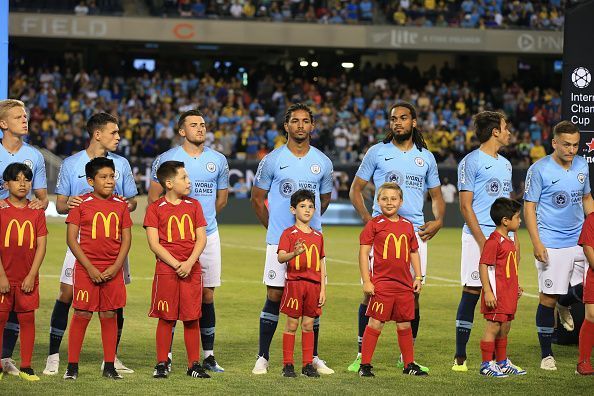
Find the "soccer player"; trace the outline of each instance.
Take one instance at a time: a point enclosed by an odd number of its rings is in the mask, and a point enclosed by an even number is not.
[[[229,171],[227,160],[224,155],[209,147],[205,146],[206,133],[207,129],[203,114],[197,110],[190,110],[181,114],[178,121],[178,132],[184,139],[182,145],[171,149],[156,158],[152,167],[152,179],[148,193],[148,200],[149,204],[157,200],[165,191],[157,177],[157,170],[160,164],[166,161],[173,160],[183,162],[192,184],[189,197],[196,199],[200,202],[208,225],[206,229],[207,241],[199,260],[202,267],[202,274],[203,287],[200,327],[204,356],[203,367],[214,372],[224,372],[224,368],[219,365],[214,356],[215,328],[216,321],[214,301],[214,294],[215,288],[221,286],[221,248],[216,216],[227,204]]]
[[[149,246],[155,254],[157,259],[152,291],[152,298],[149,316],[159,319],[156,332],[157,362],[153,378],[168,378],[168,354],[171,345],[173,327],[177,320],[183,321],[185,342],[188,359],[187,375],[196,378],[210,378],[200,363],[200,336],[199,319],[201,315],[202,283],[202,270],[198,260],[206,245],[206,222],[199,201],[188,197],[193,184],[184,167],[184,163],[179,161],[164,161],[157,170],[157,176],[162,186],[166,191],[165,195],[148,206],[144,220]]]
[[[21,342],[21,354],[20,377],[29,381],[38,381],[39,377],[35,375],[31,366],[31,362],[35,338],[35,311],[39,306],[39,281],[38,276],[39,270],[45,255],[47,230],[44,209],[31,209],[27,197],[30,192],[33,178],[33,172],[26,164],[16,162],[7,166],[3,173],[4,189],[9,192],[9,197],[5,201],[8,206],[0,208],[0,228],[3,242],[0,246],[0,344],[2,340],[2,335],[10,312],[16,312],[17,318],[22,329]],[[4,374],[0,368],[0,380]]]
[[[302,336],[302,374],[308,377],[319,377],[319,373],[312,364],[313,358],[314,337],[313,326],[315,318],[321,316],[321,307],[325,304],[326,294],[326,287],[325,283],[326,275],[324,245],[323,237],[321,233],[311,228],[309,224],[315,212],[315,194],[307,189],[300,189],[291,196],[291,213],[295,215],[295,224],[283,231],[279,241],[278,250],[278,262],[287,264],[285,285],[281,305],[281,311],[288,316],[283,337],[283,377],[296,377],[294,366],[294,355],[295,335],[301,318]]]
[[[267,244],[266,259],[263,280],[267,288],[267,298],[260,316],[259,350],[258,358],[252,371],[253,374],[266,374],[268,370],[269,350],[278,322],[280,306],[285,280],[286,266],[278,261],[277,253],[279,240],[283,231],[294,224],[294,219],[290,211],[290,197],[295,191],[306,188],[315,194],[315,213],[310,223],[311,228],[321,232],[321,216],[329,205],[333,186],[332,163],[328,157],[319,150],[310,145],[310,136],[314,128],[313,114],[306,105],[297,102],[286,110],[284,128],[288,135],[287,144],[275,149],[260,161],[256,175],[251,197],[252,206],[259,220],[267,229],[266,240]],[[317,342],[319,331],[319,318],[314,319],[314,353],[313,365],[320,374],[332,374],[334,371],[326,366],[325,362],[318,357]],[[265,203],[268,194],[268,208]]]
[[[90,140],[88,148],[77,153],[65,159],[61,166],[56,187],[56,203],[57,211],[61,214],[67,214],[83,202],[83,196],[93,190],[86,179],[86,164],[93,158],[107,158],[113,161],[116,169],[114,175],[115,180],[114,193],[127,202],[129,211],[134,211],[137,204],[134,198],[138,193],[130,165],[126,158],[113,153],[117,149],[120,139],[118,121],[114,116],[106,113],[98,113],[89,118],[86,125]],[[53,308],[50,325],[49,352],[43,374],[54,375],[58,373],[59,367],[59,351],[62,339],[67,327],[69,310],[73,300],[73,278],[75,258],[71,250],[67,249],[60,277],[60,292]],[[121,337],[124,322],[123,308],[117,309],[118,345]],[[127,368],[116,356],[115,365],[119,373],[134,373],[131,369]],[[128,260],[124,261],[124,280],[127,285],[131,281]]]
[[[510,375],[525,375],[526,371],[512,363],[507,356],[507,339],[517,307],[518,298],[523,294],[518,281],[518,265],[519,256],[515,244],[508,234],[517,232],[521,222],[520,217],[521,203],[505,198],[498,198],[493,204],[490,210],[490,216],[497,227],[485,243],[480,259],[479,271],[482,288],[481,311],[487,321],[484,335],[480,343],[483,361],[480,370],[481,375],[501,378]]]
[[[466,364],[466,347],[473,325],[475,307],[479,299],[482,285],[480,280],[479,269],[480,256],[487,238],[496,228],[490,216],[491,205],[499,197],[509,198],[511,190],[512,167],[510,162],[498,153],[501,147],[508,145],[511,136],[505,116],[500,112],[484,111],[474,115],[475,132],[480,144],[479,148],[466,155],[458,167],[458,184],[461,212],[465,221],[462,236],[461,269],[461,280],[463,290],[456,317],[456,351],[452,370],[459,372],[469,371]],[[516,245],[519,249],[518,239],[514,238]]]
[[[418,241],[422,275],[424,285],[427,268],[427,243],[442,227],[445,208],[436,162],[433,154],[429,151],[417,126],[417,115],[415,107],[406,102],[399,102],[390,109],[390,130],[384,140],[370,148],[360,165],[350,189],[350,200],[365,224],[372,218],[365,205],[362,193],[369,181],[378,186],[386,182],[396,182],[403,189],[404,201],[398,213],[413,222]],[[349,371],[358,372],[361,359],[361,342],[368,320],[366,313],[370,296],[364,295],[358,312],[358,336],[359,352],[354,362],[348,367]],[[423,211],[424,199],[427,190],[431,197],[434,220],[425,221]],[[418,293],[415,297],[415,317],[411,323],[414,341],[417,337],[420,320]],[[376,191],[373,209],[373,217],[381,214]],[[398,366],[403,368],[401,358]],[[428,371],[427,367],[419,366],[424,370]]]
[[[429,375],[414,362],[414,349],[411,322],[414,318],[414,294],[421,292],[422,282],[418,240],[412,223],[397,213],[403,203],[403,191],[396,183],[387,182],[378,187],[377,200],[382,213],[367,222],[360,235],[359,265],[363,286],[363,292],[370,296],[366,316],[370,317],[362,339],[362,354],[359,375],[363,377],[374,377],[371,362],[374,351],[385,322],[396,321],[398,341],[404,364],[403,373],[408,375],[423,376]],[[370,268],[369,256],[374,257]],[[414,281],[411,273],[411,265],[414,273]]]
[[[3,134],[0,146],[0,177],[8,165],[17,162],[23,163],[30,167],[33,174],[31,190],[33,194],[29,193],[29,209],[47,209],[48,201],[45,164],[42,154],[36,149],[23,141],[24,137],[28,134],[28,119],[24,103],[16,99],[0,100],[0,129]],[[15,312],[11,312],[7,323],[4,329],[4,345],[2,345],[2,365],[6,373],[13,375],[18,375],[19,371],[11,357],[19,334],[19,322]],[[10,193],[5,188],[2,180],[0,180],[0,207],[9,207],[5,201]]]
[[[86,330],[94,312],[99,312],[104,358],[103,376],[112,379],[122,379],[114,366],[118,329],[116,317],[116,310],[125,306],[126,300],[126,290],[124,282],[123,265],[130,247],[132,223],[127,201],[113,195],[116,183],[114,161],[105,157],[97,157],[86,164],[85,171],[87,182],[93,187],[93,191],[82,196],[82,201],[79,206],[70,209],[66,220],[67,226],[67,243],[76,260],[73,277],[74,309],[68,336],[68,366],[63,378],[67,380],[76,380],[78,376],[78,363]]]
[[[524,213],[526,225],[532,242],[538,275],[539,291],[539,303],[536,314],[536,325],[541,351],[541,370],[557,370],[551,344],[555,318],[554,309],[559,296],[566,294],[570,285],[575,286],[583,281],[585,258],[583,249],[577,244],[584,220],[584,212],[587,216],[594,208],[590,188],[588,164],[585,159],[577,155],[580,138],[580,132],[577,126],[568,121],[561,121],[554,127],[552,143],[553,153],[539,160],[529,168],[526,178],[526,183]]]
[[[581,375],[594,375],[594,370],[591,364],[591,355],[594,344],[594,213],[587,216],[582,229],[578,243],[582,245],[588,264],[588,269],[584,276],[584,284],[583,301],[585,305],[585,318],[582,324],[579,336],[579,357],[576,372]]]

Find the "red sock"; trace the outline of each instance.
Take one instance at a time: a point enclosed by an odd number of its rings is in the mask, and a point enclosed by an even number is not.
[[[156,338],[157,360],[158,363],[163,362],[167,362],[168,358],[168,353],[170,349],[173,335],[172,331],[175,321],[170,321],[162,319],[159,319],[156,331]]]
[[[313,359],[314,339],[314,332],[308,332],[302,331],[302,356],[303,366],[307,365],[312,363]]]
[[[592,349],[594,346],[594,323],[584,319],[579,335],[579,362],[585,361],[590,362]]]
[[[188,368],[191,368],[195,362],[200,362],[200,332],[199,323],[198,319],[190,321],[184,321],[184,339],[187,353],[188,363]]]
[[[397,329],[398,343],[402,354],[404,366],[405,368],[409,364],[414,362],[414,351],[413,342],[412,329],[408,328],[403,330]]]
[[[288,333],[284,332],[283,335],[283,342],[282,346],[283,352],[283,365],[290,364],[294,364],[294,352],[295,338],[295,334]],[[304,343],[304,339],[302,342]]]
[[[0,345],[4,345],[2,344],[3,340],[3,337],[4,329],[9,317],[9,312],[0,311]]]
[[[497,362],[501,362],[507,359],[507,354],[506,350],[507,346],[507,338],[508,337],[504,338],[495,339],[495,358]]]
[[[482,357],[483,363],[488,362],[489,362],[493,359],[493,355],[495,351],[495,341],[488,342],[486,341],[482,341],[481,339],[480,344],[480,348],[482,353]]]
[[[20,344],[21,352],[21,368],[30,368],[35,339],[35,318],[34,311],[28,311],[30,312],[17,313],[17,317],[20,325],[20,334],[21,340]]]
[[[75,312],[72,317],[68,335],[68,363],[78,363],[86,330],[91,318],[87,318],[79,315]]]
[[[110,318],[100,316],[101,334],[102,341],[104,354],[104,362],[112,363],[115,359],[117,340],[117,335],[118,331],[117,324],[117,319],[115,316]]]
[[[376,330],[368,326],[366,326],[363,337],[362,344],[361,348],[362,354],[361,364],[370,364],[372,359],[375,348],[379,337],[381,333],[381,331]]]

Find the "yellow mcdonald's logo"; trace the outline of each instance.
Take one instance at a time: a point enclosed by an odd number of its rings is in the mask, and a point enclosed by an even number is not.
[[[188,221],[192,240],[195,240],[195,232],[193,223],[191,218],[188,214],[184,214],[180,219],[174,215],[170,216],[168,220],[167,233],[167,241],[172,243],[172,223],[174,219],[177,225],[179,231],[180,237],[183,241],[185,238],[185,227],[184,227],[186,218]]]
[[[115,219],[116,228],[115,233],[115,239],[119,239],[119,216],[114,212],[110,212],[107,217],[101,212],[96,212],[93,218],[92,227],[92,233],[91,238],[96,239],[97,218],[98,219],[99,215],[103,220],[105,237],[110,237],[111,216],[112,218],[112,215]]]
[[[88,303],[89,298],[89,294],[88,291],[84,290],[78,290],[76,297],[76,301],[84,301]]]
[[[291,309],[299,309],[299,304],[298,300],[294,298],[290,298],[287,303],[287,307],[288,307]]]
[[[17,243],[18,247],[23,245],[24,239],[25,227],[29,227],[30,238],[29,245],[29,249],[33,249],[34,243],[34,229],[31,221],[27,220],[22,224],[16,219],[12,219],[9,223],[6,232],[4,244],[4,247],[10,247],[10,236],[13,224],[16,224],[18,238]]]
[[[169,307],[168,302],[163,300],[159,300],[157,306],[158,311],[170,312],[169,311]]]
[[[4,302],[4,295],[1,295],[0,298],[0,304]]]
[[[515,267],[515,272],[517,276],[518,272],[517,255],[517,251],[512,251],[514,252],[509,252],[507,259],[506,268],[506,277],[510,279],[511,274],[510,273],[510,261],[514,260],[513,261],[513,263]]]
[[[384,306],[384,304],[376,301],[376,302],[373,303],[372,307],[372,311],[378,312],[381,314],[383,314]]]
[[[404,240],[405,248],[406,262],[409,258],[409,245],[407,236],[405,234],[401,234],[398,238],[391,232],[386,238],[384,243],[383,254],[383,259],[387,259],[389,242],[391,240],[393,240],[396,252],[396,258],[400,259],[401,255],[401,248],[402,240]]]
[[[308,247],[307,245],[303,244],[305,248],[306,260],[307,268],[311,268],[312,260],[312,255],[315,248],[316,269],[316,273],[320,271],[320,256],[318,248],[315,244],[313,244]],[[295,266],[296,270],[300,270],[300,256],[297,256],[295,263]]]

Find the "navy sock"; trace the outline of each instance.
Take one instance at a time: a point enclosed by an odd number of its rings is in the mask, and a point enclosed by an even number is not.
[[[360,304],[358,314],[358,352],[361,353],[361,349],[363,336],[364,332],[370,318],[365,315],[368,305],[362,304]]]
[[[320,317],[315,317],[314,320],[313,328],[314,336],[314,342],[313,357],[318,356],[318,341],[319,333],[320,321]]]
[[[456,318],[456,352],[455,356],[465,358],[466,356],[466,346],[469,340],[474,318],[474,313],[476,305],[481,295],[463,292],[459,305]]]
[[[19,335],[20,328],[16,312],[11,311],[7,322],[4,329],[3,336],[2,354],[2,358],[7,358],[12,357],[13,352]]]
[[[567,294],[560,297],[558,301],[560,305],[565,306],[563,307],[568,307],[572,305],[577,302],[581,302],[583,295],[583,284],[578,284],[578,285],[570,287]]]
[[[536,314],[536,324],[539,342],[541,349],[541,354],[542,358],[553,355],[551,343],[552,343],[552,337],[554,330],[554,308],[547,307],[539,303]]]
[[[278,324],[280,308],[280,302],[274,302],[268,299],[267,298],[260,316],[259,341],[259,351],[258,355],[263,357],[267,360],[269,360],[269,351],[272,340]]]
[[[71,304],[56,300],[51,317],[50,326],[49,355],[59,353],[60,346],[67,327],[69,310]]]
[[[411,322],[412,334],[413,338],[413,342],[416,340],[419,328],[420,320],[420,312],[419,308],[415,308],[415,317]]]
[[[121,338],[124,323],[124,319],[123,308],[120,308],[116,310],[117,327],[118,329],[117,336],[116,351],[116,353],[119,346]]]
[[[215,326],[216,320],[214,303],[206,304],[202,303],[202,316],[199,321],[200,327],[202,346],[203,351],[211,351],[214,349],[215,333]]]

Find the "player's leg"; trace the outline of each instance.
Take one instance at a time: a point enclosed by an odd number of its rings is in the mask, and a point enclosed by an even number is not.
[[[510,331],[513,318],[513,315],[508,315],[507,322],[502,322],[500,330],[495,340],[495,360],[503,373],[509,375],[525,375],[527,371],[512,363],[507,354],[507,345],[508,335]]]
[[[13,361],[12,357],[19,335],[20,328],[17,315],[13,310],[9,314],[8,320],[4,328],[3,334],[2,353],[1,363],[4,373],[12,375],[19,375],[19,371],[14,360]]]
[[[414,345],[412,328],[411,323],[415,316],[415,297],[413,292],[401,292],[393,294],[393,302],[390,320],[395,321],[396,323],[397,337],[403,362],[403,374],[409,375],[420,376],[428,375],[427,371],[422,369],[414,360]]]
[[[579,358],[576,373],[583,375],[594,375],[594,370],[591,363],[591,355],[594,344],[594,303],[585,303],[585,317],[580,330],[579,339]],[[594,276],[592,276],[592,277],[594,281]],[[594,295],[594,290],[592,294]]]
[[[4,329],[8,320],[9,315],[9,311],[1,311],[0,309],[0,330],[2,330],[0,333],[0,342],[4,341],[3,340],[3,337]],[[0,369],[0,379],[2,379],[3,373],[2,369],[1,371]]]
[[[116,371],[121,374],[131,374],[135,371],[131,369],[124,365],[118,356],[118,352],[123,330],[125,320],[124,315],[124,308],[122,307],[116,310],[117,331],[116,354],[114,364]],[[126,257],[122,269],[123,270],[124,284],[126,286],[131,283],[131,279],[129,261],[129,257]],[[102,371],[104,367],[102,363]]]
[[[570,286],[567,293],[564,295],[560,296],[556,306],[561,323],[567,331],[574,331],[574,323],[570,308],[571,305],[577,302],[582,302],[583,292],[583,284],[585,268],[588,264],[584,256],[580,247],[576,247],[576,257],[570,281]]]
[[[68,336],[68,364],[67,369],[64,375],[64,379],[70,379],[74,380],[77,379],[78,373],[78,365],[83,342],[88,325],[92,317],[92,312],[84,310],[75,309],[70,324]]]
[[[421,270],[422,282],[423,286],[426,282],[427,266],[427,242],[422,240],[417,233],[417,239],[419,247],[418,251],[419,253],[421,264]],[[412,332],[413,336],[413,342],[415,342],[417,337],[420,323],[420,303],[419,305],[420,295],[415,293],[415,316],[411,323]]]
[[[369,303],[370,296],[363,294],[363,298],[358,310],[358,335],[357,339],[358,345],[358,353],[356,358],[348,367],[348,371],[354,372],[358,372],[360,367],[361,361],[361,352],[363,335],[369,319],[366,315],[367,308]],[[370,270],[373,265],[373,257],[370,255],[369,260]]]
[[[297,375],[294,368],[294,349],[296,336],[296,332],[299,326],[299,318],[287,316],[286,324],[283,335],[283,341],[282,345],[283,351],[283,364],[282,375],[285,377],[296,377]],[[306,341],[302,340],[302,344]]]
[[[384,325],[385,321],[381,321],[372,317],[370,317],[364,333],[362,343],[362,357],[359,371],[359,375],[363,377],[373,377],[371,361],[380,335]]]
[[[172,330],[176,321],[159,318],[156,330],[156,346],[157,364],[153,376],[155,378],[167,378],[168,374],[167,368],[168,354],[169,353],[173,335]]]
[[[200,329],[204,358],[203,365],[205,369],[217,372],[224,372],[224,370],[218,363],[214,355],[216,317],[214,300],[215,288],[221,286],[221,251],[219,234],[218,231],[207,236],[207,242],[205,248],[200,257],[200,263],[202,268],[203,280],[202,309],[202,315],[200,319]]]
[[[500,333],[501,325],[497,314],[489,314],[490,319],[487,319],[487,321],[484,334],[480,342],[480,346],[482,357],[482,363],[479,371],[481,375],[502,378],[507,377],[507,375],[502,372],[500,368],[493,359],[496,349],[496,339],[499,333]],[[486,314],[484,318],[488,318]]]
[[[99,316],[101,329],[101,335],[104,355],[103,359],[104,361],[103,376],[112,379],[122,379],[121,375],[116,371],[114,363],[115,361],[118,328],[117,327],[116,310],[111,310],[107,311],[99,312]]]
[[[200,336],[199,319],[189,320],[183,322],[184,326],[184,340],[187,352],[188,366],[187,375],[196,378],[210,378],[210,375],[206,373],[200,362]]]
[[[21,329],[21,338],[20,347],[21,351],[20,374],[21,378],[30,381],[38,381],[39,377],[35,375],[31,365],[35,339],[35,315],[34,311],[29,311],[27,312],[20,312],[17,314]]]
[[[302,374],[308,377],[319,377],[320,375],[316,367],[312,364],[314,357],[314,330],[315,322],[320,316],[313,317],[307,316],[303,316],[301,325],[302,329]]]

